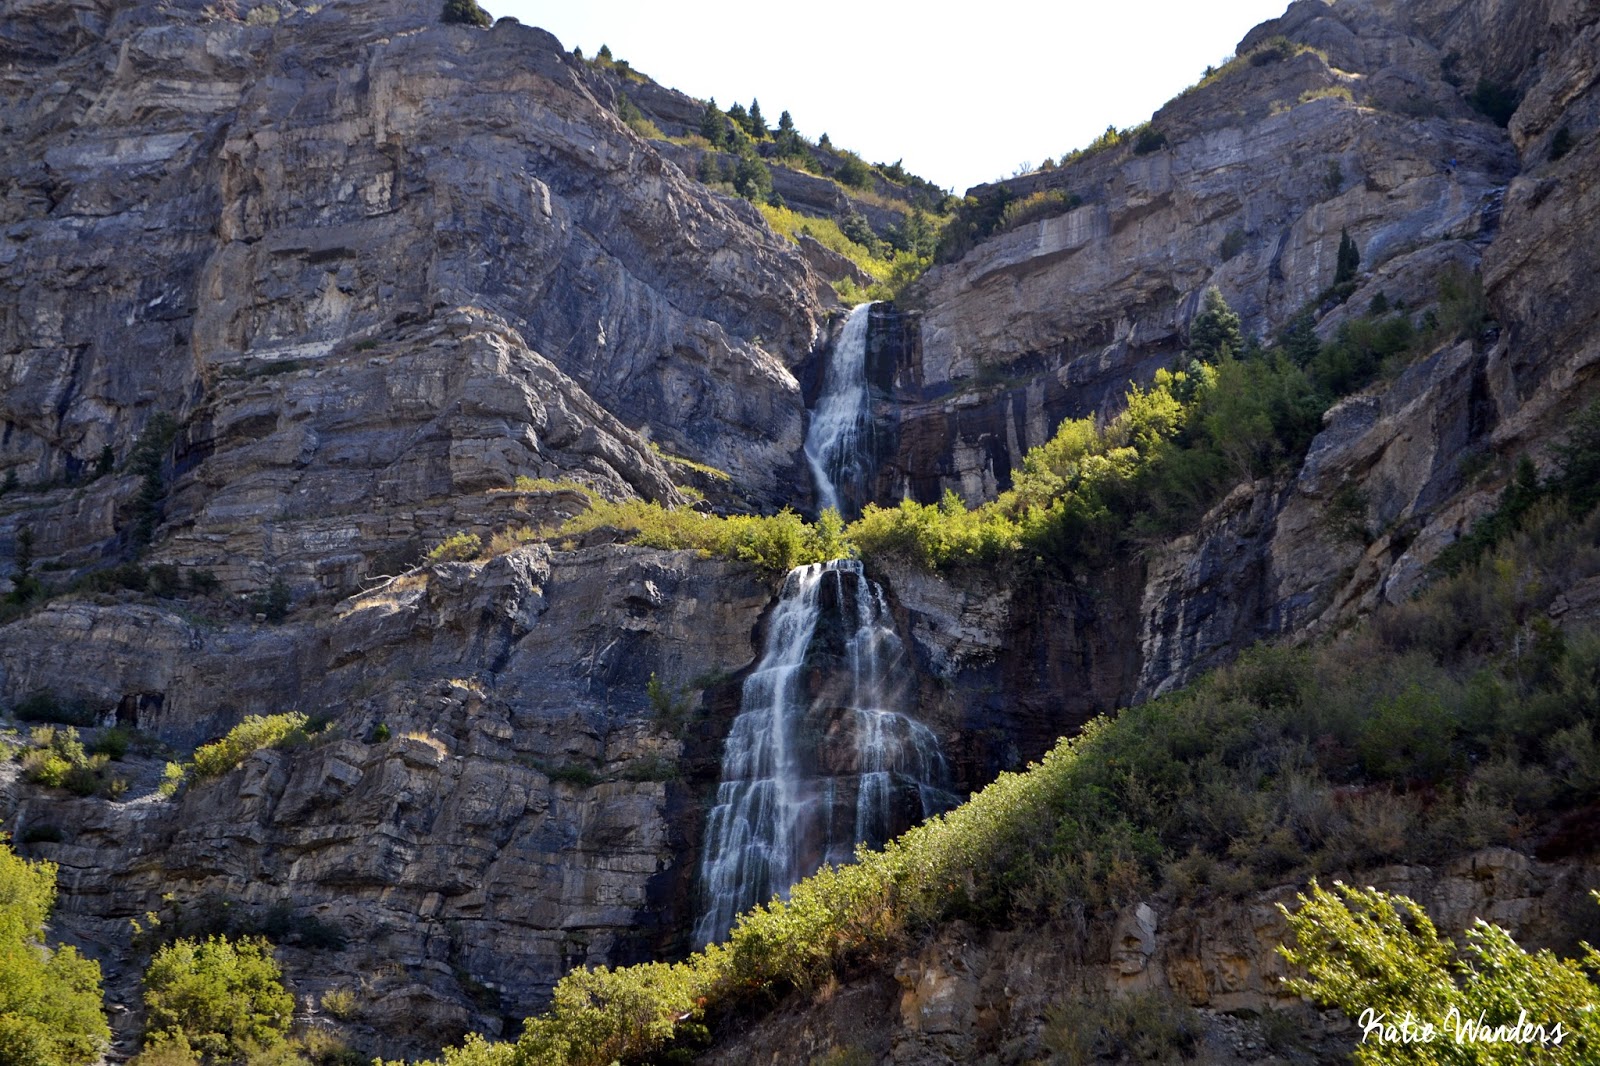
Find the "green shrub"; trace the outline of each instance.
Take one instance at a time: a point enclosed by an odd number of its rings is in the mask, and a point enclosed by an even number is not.
[[[432,564],[444,562],[469,561],[477,557],[482,549],[482,539],[476,534],[461,531],[451,535],[428,552],[425,558],[425,563]]]
[[[473,0],[445,0],[439,18],[440,23],[489,27],[492,23],[492,17]]]
[[[217,1059],[242,1057],[253,1048],[270,1048],[282,1042],[292,1020],[294,999],[283,987],[281,972],[265,939],[231,940],[214,936],[202,941],[179,939],[157,951],[144,976],[147,1016],[146,1047],[182,1039],[198,1053]]]
[[[120,760],[125,756],[131,745],[133,737],[132,731],[121,727],[102,729],[88,747],[90,754],[102,754],[113,760]]]
[[[26,780],[47,787],[62,788],[82,797],[103,793],[119,798],[126,789],[126,783],[110,778],[105,769],[109,761],[107,754],[87,754],[75,728],[57,728],[46,726],[33,729],[30,735],[30,748],[22,756],[22,772]]]
[[[1124,995],[1075,997],[1048,1010],[1042,1044],[1055,1055],[1051,1062],[1086,1064],[1103,1061],[1130,1061],[1144,1063],[1169,1063],[1195,1057],[1202,1031],[1199,1015],[1171,993],[1135,992]]]
[[[1529,955],[1503,929],[1479,919],[1467,933],[1465,953],[1439,934],[1423,909],[1408,897],[1336,884],[1338,896],[1313,882],[1294,913],[1280,905],[1295,939],[1295,947],[1279,947],[1280,954],[1307,974],[1284,981],[1286,990],[1342,1010],[1364,1028],[1372,1020],[1397,1028],[1406,1020],[1436,1027],[1435,1040],[1361,1039],[1354,1048],[1353,1061],[1364,1064],[1517,1062],[1590,1063],[1600,1040],[1600,986],[1586,976],[1583,969],[1600,970],[1600,953],[1586,947],[1583,962],[1559,959],[1547,950]],[[1523,1023],[1544,1027],[1544,1036],[1556,1038],[1555,1025],[1563,1031],[1559,1038],[1525,1044],[1458,1039],[1460,1022],[1489,1028]]]
[[[1246,248],[1247,236],[1242,229],[1235,228],[1229,230],[1222,242],[1219,249],[1219,257],[1224,263],[1238,256]]]
[[[221,739],[196,749],[190,768],[195,781],[204,781],[221,776],[241,764],[249,755],[258,750],[304,739],[307,716],[295,712],[268,716],[250,715],[234,727]]]
[[[859,156],[851,152],[842,153],[841,163],[833,176],[844,185],[857,189],[866,189],[873,185],[872,170]]]
[[[609,527],[628,535],[632,543],[670,550],[695,550],[709,557],[714,555],[750,562],[766,570],[784,573],[801,563],[823,561],[821,553],[825,543],[816,528],[806,524],[789,508],[771,516],[716,516],[634,500],[619,503],[595,499],[589,510],[570,519],[557,533],[562,536],[575,536]]]
[[[76,701],[66,702],[59,699],[50,691],[41,689],[35,691],[17,703],[13,710],[14,717],[23,722],[46,722],[77,726],[92,726],[99,716],[85,704]]]
[[[185,781],[187,774],[185,767],[181,764],[169,761],[165,764],[162,781],[158,788],[158,793],[163,796],[169,798],[173,797]]]
[[[44,945],[45,926],[55,901],[56,865],[46,862],[31,862],[17,857],[9,846],[0,840],[0,1061],[27,1066],[91,1066],[109,1049],[110,1035],[101,1004],[99,965],[68,946],[50,948]]]
[[[352,990],[340,987],[324,992],[320,999],[320,1005],[324,1011],[339,1020],[346,1021],[353,1019],[357,1015],[359,1008],[358,998]]]
[[[1134,146],[1133,150],[1135,155],[1146,155],[1168,146],[1168,140],[1164,132],[1155,129],[1147,123],[1134,130]]]
[[[1002,211],[995,232],[1003,232],[1033,221],[1062,214],[1074,209],[1081,204],[1080,198],[1063,190],[1048,190],[1037,192],[1023,198],[1009,201]]]
[[[250,598],[249,607],[252,614],[261,615],[269,623],[276,624],[284,621],[292,602],[291,592],[287,583],[281,575],[275,575],[267,589],[259,591]]]
[[[129,454],[129,470],[141,478],[141,486],[135,505],[134,544],[144,546],[151,542],[162,515],[166,492],[165,473],[166,459],[180,427],[176,420],[164,412],[157,412],[150,420]]]
[[[580,788],[591,788],[604,780],[592,767],[579,763],[567,762],[553,765],[541,764],[540,768],[553,783],[567,784]]]

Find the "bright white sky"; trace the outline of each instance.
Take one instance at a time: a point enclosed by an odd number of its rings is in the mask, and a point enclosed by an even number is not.
[[[685,5],[652,0],[481,0],[490,13],[544,28],[591,58],[601,45],[661,83],[723,106],[758,98],[770,126],[788,108],[802,134],[812,139],[827,131],[836,147],[858,150],[869,162],[903,160],[908,169],[957,192],[1088,143],[1108,125],[1135,126],[1220,59],[1257,23],[1282,15],[1289,0],[1057,0],[1053,3],[961,5],[958,19],[939,18],[927,3],[775,4],[712,0]]]

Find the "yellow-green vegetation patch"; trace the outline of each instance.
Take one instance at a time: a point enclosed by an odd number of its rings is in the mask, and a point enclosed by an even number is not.
[[[239,765],[251,754],[260,749],[303,742],[306,737],[307,715],[296,712],[264,716],[249,715],[219,740],[196,749],[188,771],[197,782],[221,776]]]
[[[742,515],[719,516],[637,500],[616,502],[595,498],[588,510],[564,523],[558,534],[571,538],[606,527],[627,534],[631,543],[669,550],[694,550],[706,555],[747,561],[765,569],[782,573],[804,563],[837,558],[850,553],[843,535],[843,524],[836,511],[826,511],[816,524],[808,524],[789,508],[770,516]]]
[[[848,279],[833,283],[841,298],[847,302],[864,302],[868,300],[892,300],[912,281],[921,275],[932,263],[932,258],[905,251],[893,251],[887,258],[876,256],[869,249],[847,237],[834,219],[808,216],[784,207],[761,203],[757,205],[774,231],[796,242],[801,235],[809,236],[848,259],[875,280],[873,284],[863,287]]]
[[[53,863],[28,861],[16,856],[7,842],[0,838],[0,1060],[31,1066],[87,1066],[100,1060],[111,1041],[101,1002],[101,974],[98,962],[81,957],[72,946],[47,947],[44,942],[46,926],[55,902],[57,866]]]
[[[650,441],[649,446],[656,455],[668,463],[696,472],[721,482],[731,482],[731,475],[727,472],[716,467],[665,451],[654,441]]]

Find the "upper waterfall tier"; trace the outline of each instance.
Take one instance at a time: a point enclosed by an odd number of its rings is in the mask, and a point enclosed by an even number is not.
[[[869,393],[866,369],[868,329],[872,303],[864,303],[852,308],[830,357],[822,389],[811,417],[804,449],[816,483],[819,510],[831,507],[841,512],[864,497],[871,471],[866,446],[869,442]]]

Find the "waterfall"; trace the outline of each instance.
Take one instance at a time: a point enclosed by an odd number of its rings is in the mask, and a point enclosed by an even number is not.
[[[819,511],[831,506],[844,514],[847,505],[858,505],[867,494],[870,456],[862,454],[863,445],[870,443],[866,355],[871,303],[864,303],[852,308],[829,360],[822,388],[803,447],[816,483]]]
[[[708,819],[701,872],[702,905],[694,936],[700,945],[723,938],[738,913],[780,894],[825,863],[850,862],[858,842],[878,846],[918,821],[958,802],[947,789],[948,771],[936,737],[928,727],[905,714],[911,676],[903,646],[891,627],[881,587],[867,579],[855,560],[837,560],[797,567],[788,574],[756,667],[744,682],[740,710],[726,742],[715,805]]]

